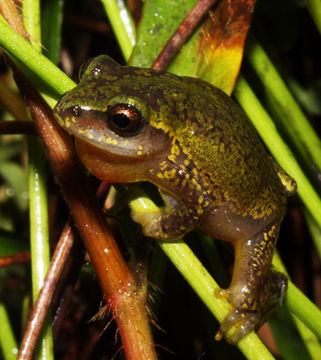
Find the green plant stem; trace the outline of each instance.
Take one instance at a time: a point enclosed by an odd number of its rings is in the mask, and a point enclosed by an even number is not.
[[[40,14],[40,2],[37,0],[24,0],[23,5],[22,3],[23,19],[24,25],[27,31],[31,36],[30,40],[31,44],[37,51],[41,51],[41,37]]]
[[[253,35],[248,37],[246,50],[245,54],[254,69],[258,75],[268,97],[271,101],[271,105],[274,111],[277,115],[275,120],[279,120],[283,128],[289,135],[298,152],[300,153],[307,163],[307,166],[310,166],[311,159],[315,163],[319,170],[321,170],[321,141],[309,121],[306,117],[294,98],[272,62],[262,47],[255,39]]]
[[[131,16],[123,0],[102,0],[103,5],[107,14],[121,50],[126,61],[128,60],[132,52],[133,47],[135,44],[135,38],[136,36],[135,31],[135,27]]]
[[[63,2],[60,0],[50,0],[42,3],[42,11],[41,15],[42,23],[42,43],[45,47],[44,54],[47,58],[51,60],[55,64],[57,64],[59,60],[59,56],[61,36],[62,13]]]
[[[7,23],[4,18],[0,14],[0,44],[5,50],[9,54],[21,64],[23,63],[22,70],[28,69],[33,75],[32,77],[25,72],[25,74],[34,85],[36,79],[41,80],[43,86],[49,87],[56,96],[57,98],[67,91],[71,90],[75,85],[75,83],[49,60],[33,48],[31,44],[13,30]],[[36,86],[40,84],[36,84]]]
[[[29,155],[29,183],[30,205],[30,230],[31,252],[32,275],[33,299],[34,303],[42,286],[50,261],[50,250],[48,224],[48,208],[46,183],[47,179],[46,172],[45,159],[41,144],[36,138],[30,136],[28,145]],[[41,347],[38,354],[42,359],[53,359],[53,346],[52,333],[50,323],[50,317],[47,317],[39,343]]]
[[[29,168],[28,174],[29,178],[29,183],[30,207],[29,205],[30,219],[31,262],[32,272],[33,302],[35,303],[38,295],[42,287],[50,262],[49,224],[48,219],[47,178],[46,165],[46,161],[42,145],[37,138],[31,136],[28,142]],[[25,0],[22,5],[25,28],[31,36],[33,45],[36,50],[41,51],[40,2],[37,0]],[[38,341],[36,359],[49,360],[53,359],[53,341],[51,323],[51,315],[48,313],[45,320],[42,333]]]
[[[314,21],[317,28],[321,35],[321,0],[305,0],[306,5],[309,11],[311,16]]]
[[[319,339],[321,339],[321,313],[317,306],[310,301],[294,284],[290,282],[289,284],[288,291],[292,293],[291,297],[286,297],[286,303],[290,310],[300,319],[316,334]]]
[[[285,302],[288,308],[292,310],[292,317],[309,354],[313,360],[319,360],[321,357],[321,347],[317,337],[314,332],[320,336],[321,330],[321,312],[308,298],[291,283],[289,283],[289,289],[285,299]],[[275,253],[273,259],[273,264],[279,270],[287,275],[290,280],[290,277],[278,253]],[[301,315],[301,307],[303,306],[309,308],[309,314],[303,313]],[[301,294],[297,297],[298,292]]]
[[[253,124],[271,153],[281,166],[283,168],[296,180],[298,187],[297,191],[303,202],[313,216],[317,223],[321,226],[321,200],[309,181],[300,167],[291,151],[281,138],[272,120],[244,78],[245,77],[240,76],[235,88],[234,95]]]
[[[4,304],[0,301],[0,325],[1,323],[0,330],[0,347],[4,360],[14,360],[17,358],[18,348],[10,322],[6,309]]]
[[[311,357],[312,360],[319,360],[321,357],[321,349],[319,340],[312,330],[305,325],[300,319],[295,316],[293,318],[298,331],[299,332],[301,336],[307,351]]]

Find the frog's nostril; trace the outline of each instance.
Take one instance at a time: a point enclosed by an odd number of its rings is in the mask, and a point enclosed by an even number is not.
[[[74,116],[79,117],[80,117],[81,113],[81,109],[80,106],[76,105],[74,106],[73,106],[71,110]]]

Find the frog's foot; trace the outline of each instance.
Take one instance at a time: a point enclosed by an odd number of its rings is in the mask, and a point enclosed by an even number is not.
[[[218,331],[215,337],[217,341],[221,340],[224,337],[228,343],[235,345],[237,342],[245,336],[260,323],[260,316],[257,312],[253,311],[249,311],[237,309],[233,306],[234,308],[228,314],[222,322]],[[233,298],[232,293],[230,289],[220,289],[215,295],[218,297],[223,298],[231,304],[232,304]]]
[[[227,342],[234,345],[241,339],[245,336],[252,330],[256,328],[260,322],[261,317],[259,313],[253,312],[243,311],[235,309],[230,312],[225,318],[221,324],[220,328],[215,338],[219,340],[224,336]],[[228,333],[232,330],[232,334]]]
[[[252,330],[258,330],[268,319],[272,312],[282,303],[287,287],[287,277],[283,274],[274,270],[270,270],[266,276],[262,280],[262,284],[257,288],[253,297],[243,298],[242,293],[239,288],[223,290],[217,295],[226,298],[232,305],[234,307],[222,322],[219,330],[216,336],[216,340],[220,340],[223,336],[229,344],[235,344]]]

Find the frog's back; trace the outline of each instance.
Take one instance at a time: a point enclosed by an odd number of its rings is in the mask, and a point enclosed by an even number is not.
[[[286,205],[284,190],[271,159],[267,153],[255,130],[236,103],[220,90],[200,80],[191,78],[179,78],[174,80],[170,91],[170,97],[176,103],[171,105],[176,110],[172,112],[172,118],[164,119],[173,138],[173,142],[178,141],[182,149],[193,162],[195,166],[193,170],[199,172],[200,177],[209,179],[211,189],[218,205],[222,203],[230,202],[234,212],[244,216],[248,215],[253,218],[262,218],[284,210]],[[179,83],[184,80],[183,88]]]

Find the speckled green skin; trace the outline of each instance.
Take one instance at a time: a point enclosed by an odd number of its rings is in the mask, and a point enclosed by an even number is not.
[[[163,239],[174,240],[196,228],[216,238],[234,243],[235,251],[235,265],[231,284],[226,295],[234,308],[221,325],[221,330],[224,335],[232,325],[237,323],[240,327],[228,338],[230,342],[236,342],[253,328],[259,327],[279,300],[280,294],[286,287],[286,279],[280,274],[271,276],[270,267],[273,251],[282,219],[286,210],[286,197],[295,190],[295,182],[268,156],[255,131],[237,105],[226,95],[218,89],[203,81],[148,69],[121,67],[106,56],[100,56],[90,63],[77,87],[63,96],[55,108],[55,114],[58,121],[66,130],[75,136],[78,153],[86,167],[99,178],[105,181],[122,183],[140,181],[150,181],[161,189],[166,205],[162,214],[133,214],[133,218],[142,225],[145,235]],[[106,111],[108,107],[119,103],[128,103],[136,107],[145,118],[146,125],[136,136],[124,137],[116,134],[106,125]],[[74,115],[72,109],[76,104],[82,112]]]

